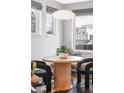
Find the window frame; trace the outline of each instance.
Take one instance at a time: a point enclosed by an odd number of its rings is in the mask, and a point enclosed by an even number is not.
[[[55,36],[56,34],[56,23],[57,25],[56,21],[57,21],[52,15],[52,13],[58,10],[58,9],[55,8],[50,6],[46,6],[46,33],[45,31],[46,36]],[[52,17],[52,30],[53,28],[52,34],[47,34],[47,14],[50,14]]]
[[[31,20],[31,34],[32,36],[37,35],[42,35],[43,34],[42,29],[42,4],[38,2],[32,1],[31,2],[31,18],[32,16],[32,12],[34,12],[36,18],[36,22],[34,23],[35,25],[35,30],[36,31],[32,32],[32,17]]]
[[[46,11],[46,34],[47,36],[51,36],[56,35],[56,20],[52,15],[52,14]],[[47,31],[47,21],[48,23],[47,18],[47,14],[50,14],[52,17],[52,30],[53,30],[51,34],[48,34]]]
[[[73,34],[72,34],[72,38],[74,38],[72,39],[72,48],[74,51],[80,51],[80,52],[90,52],[91,53],[93,52],[93,49],[92,50],[76,49],[75,45],[76,43],[75,43],[75,40],[76,38],[75,38],[75,32],[76,32],[76,15],[72,22],[73,22],[73,31],[72,30]],[[81,16],[81,15],[77,15],[77,16]],[[82,16],[83,16],[83,15]],[[86,16],[86,15],[85,15]],[[88,16],[88,15],[87,16]],[[92,15],[93,16],[93,15]],[[92,25],[93,25],[93,24]]]

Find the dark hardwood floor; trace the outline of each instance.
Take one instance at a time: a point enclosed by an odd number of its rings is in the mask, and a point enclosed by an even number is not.
[[[84,80],[82,78],[82,81],[80,85],[80,86],[77,87],[76,84],[77,80],[76,82],[76,79],[73,79],[72,84],[73,82],[73,88],[68,91],[59,92],[55,92],[54,90],[50,93],[93,93],[93,86],[90,81],[90,88],[86,90],[85,91],[84,84]],[[37,89],[38,93],[46,93],[46,91],[45,86],[43,86],[35,88]]]

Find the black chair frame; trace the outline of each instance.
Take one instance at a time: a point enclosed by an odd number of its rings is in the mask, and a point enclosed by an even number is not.
[[[51,92],[51,80],[52,74],[50,66],[48,66],[45,62],[41,61],[39,61],[36,60],[32,62],[36,62],[36,68],[38,68],[42,69],[46,71],[46,73],[37,73],[37,71],[35,72],[35,76],[36,75],[43,78],[43,81],[46,86],[46,90],[47,92]],[[38,85],[34,85],[32,86],[37,87],[42,85],[44,84],[40,84]]]
[[[85,59],[77,64],[77,84],[78,86],[81,82],[81,74],[84,74],[85,76],[85,89],[88,89],[89,87],[89,78],[91,73],[92,77],[92,85],[93,83],[93,70],[90,70],[92,68],[93,69],[93,58],[89,58]],[[80,66],[84,63],[87,63],[87,65],[83,68]]]

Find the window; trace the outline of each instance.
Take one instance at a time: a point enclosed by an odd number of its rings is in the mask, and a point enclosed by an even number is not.
[[[41,12],[42,14],[41,10],[42,8],[41,4],[36,2],[32,1],[31,8],[32,6],[31,11],[31,31],[32,35],[40,35],[42,30],[41,29]]]
[[[53,34],[53,19],[52,14],[48,13],[47,12],[47,16],[46,21],[47,19],[46,26],[46,33],[49,34]]]
[[[47,10],[46,19],[46,33],[47,35],[51,35],[55,34],[55,29],[56,27],[55,26],[56,20],[53,18],[52,13],[56,11],[57,9],[47,6]]]
[[[74,49],[79,50],[91,50],[92,52],[93,48],[93,21],[92,23],[93,19],[93,15],[77,15],[75,19],[75,24],[74,37],[73,41]]]

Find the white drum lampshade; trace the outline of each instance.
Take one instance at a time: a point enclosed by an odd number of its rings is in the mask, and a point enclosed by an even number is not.
[[[59,10],[53,13],[53,17],[59,20],[69,20],[74,18],[75,16],[75,15],[72,11],[66,10]]]

